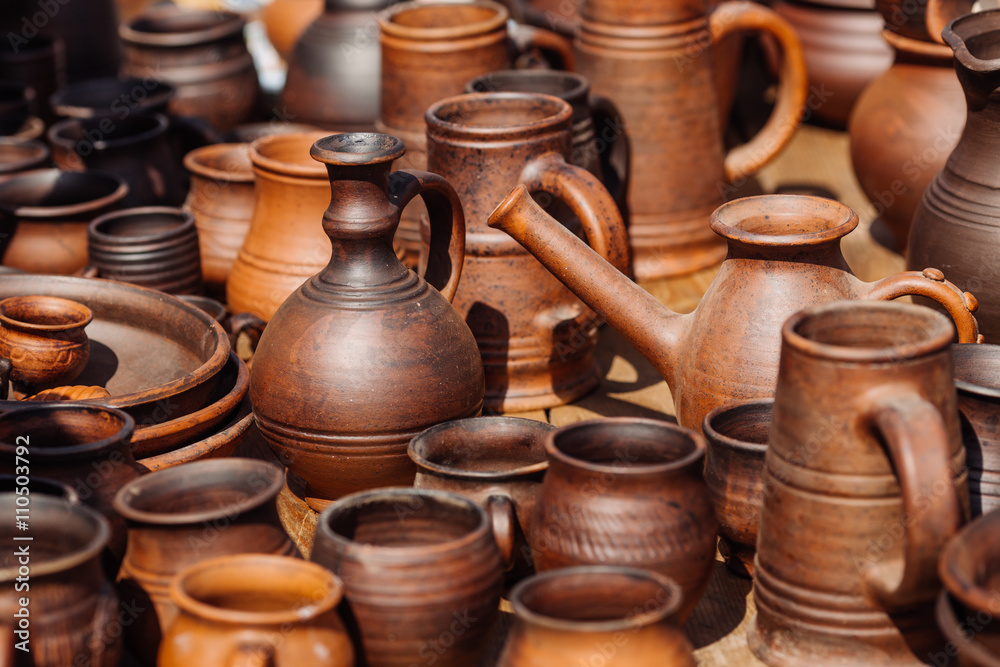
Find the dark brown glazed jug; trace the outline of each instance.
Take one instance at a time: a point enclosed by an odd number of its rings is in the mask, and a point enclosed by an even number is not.
[[[266,326],[254,356],[250,381],[250,396],[258,429],[284,464],[308,484],[307,499],[316,507],[349,493],[377,487],[412,484],[416,468],[405,452],[410,439],[430,426],[453,419],[475,416],[481,412],[484,388],[482,364],[472,333],[451,304],[462,272],[465,232],[463,209],[454,190],[442,177],[426,172],[399,171],[390,175],[391,163],[406,150],[398,138],[376,133],[338,134],[315,142],[311,157],[327,166],[332,197],[320,223],[333,244],[330,263],[287,298]],[[431,239],[425,280],[398,262],[391,243],[403,205],[420,194],[430,210]]]
[[[768,665],[916,665],[944,644],[934,626],[933,603],[940,586],[936,566],[942,547],[968,518],[967,478],[952,373],[951,344],[953,329],[947,318],[932,310],[908,304],[835,302],[797,312],[784,323],[780,368],[764,474],[765,493],[761,512],[754,576],[757,615],[747,636],[752,651]]]
[[[790,195],[769,195],[740,199],[723,205],[712,215],[711,228],[728,242],[729,254],[696,310],[688,315],[677,315],[604,261],[564,227],[543,214],[521,186],[491,215],[490,226],[509,232],[653,364],[670,385],[679,424],[697,430],[710,409],[738,400],[773,396],[781,345],[780,326],[789,315],[806,306],[840,299],[883,300],[910,294],[927,295],[945,304],[956,323],[960,342],[978,341],[974,298],[948,283],[936,269],[898,274],[873,283],[865,283],[854,277],[841,252],[840,239],[857,227],[858,218],[849,207],[828,199]]]
[[[962,426],[962,438],[967,451],[966,464],[968,468],[971,516],[976,517],[1000,508],[1000,345],[953,345],[954,375]]]

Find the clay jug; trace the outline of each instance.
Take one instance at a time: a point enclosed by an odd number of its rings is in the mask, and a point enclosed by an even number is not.
[[[757,615],[747,636],[752,651],[768,665],[920,665],[927,654],[943,644],[934,624],[933,603],[940,586],[936,566],[942,547],[968,517],[968,491],[952,372],[951,341],[954,330],[946,317],[929,309],[908,304],[834,302],[795,313],[782,327],[783,345],[765,468],[754,583]]]
[[[1000,345],[957,345],[953,346],[955,384],[958,392],[958,403],[961,416],[963,441],[967,452],[971,514],[973,518],[1000,508]]]
[[[339,134],[316,141],[310,156],[326,165],[332,194],[327,211],[312,224],[323,229],[332,244],[332,256],[327,267],[300,286],[279,308],[266,327],[254,355],[249,391],[257,427],[282,462],[309,485],[305,497],[315,508],[348,493],[376,487],[412,484],[416,467],[406,454],[409,441],[428,427],[449,420],[478,415],[482,409],[484,383],[482,363],[471,331],[448,301],[454,297],[462,271],[465,234],[463,209],[453,188],[442,177],[425,172],[398,171],[390,176],[391,163],[406,151],[398,138],[375,133]],[[403,205],[420,194],[430,210],[431,237],[425,279],[403,266],[393,253],[392,240]]]
[[[594,94],[610,99],[622,113],[632,147],[628,205],[630,220],[629,235],[636,279],[653,279],[690,272],[716,264],[726,255],[725,244],[714,236],[706,223],[712,211],[724,201],[733,184],[739,184],[774,157],[788,143],[798,124],[807,94],[807,74],[800,45],[791,27],[766,7],[750,2],[722,2],[707,16],[705,3],[697,0],[636,4],[619,0],[587,0],[580,6],[581,22],[576,41],[578,70],[591,81]],[[721,39],[743,30],[762,31],[774,36],[783,49],[781,80],[775,109],[764,130],[746,144],[726,154],[723,147],[724,122],[714,81],[713,48]]]
[[[768,195],[744,198],[723,205],[711,217],[711,228],[728,242],[729,254],[694,312],[678,316],[593,253],[583,242],[540,210],[521,185],[491,214],[490,225],[508,232],[599,314],[658,369],[671,389],[679,424],[697,430],[710,409],[740,399],[765,398],[773,395],[781,346],[780,329],[787,316],[809,305],[841,299],[882,300],[910,294],[927,295],[945,304],[955,321],[960,342],[977,342],[979,335],[973,312],[976,299],[945,280],[940,271],[906,272],[872,283],[863,283],[852,274],[840,250],[840,239],[857,227],[858,218],[849,207],[828,199],[790,195]]]
[[[486,409],[496,412],[541,409],[570,402],[595,388],[603,375],[593,355],[597,340],[597,317],[522,248],[505,234],[489,229],[486,223],[491,210],[510,188],[521,182],[549,202],[558,202],[575,215],[577,230],[583,230],[595,248],[621,271],[629,273],[627,236],[615,203],[598,179],[584,169],[570,164],[570,105],[551,96],[527,93],[480,93],[447,98],[432,105],[427,111],[428,167],[454,184],[465,209],[468,231],[463,279],[453,303],[477,339],[486,375]]]
[[[1000,266],[997,261],[1000,207],[1000,174],[995,173],[991,156],[1000,146],[996,136],[1000,128],[1000,104],[993,99],[1000,84],[1000,68],[996,62],[997,49],[1000,45],[1000,11],[990,10],[956,19],[944,30],[944,37],[955,53],[954,64],[968,107],[965,129],[945,165],[930,184],[915,214],[907,251],[908,266],[928,261],[949,265],[949,276],[978,295],[982,304],[977,314],[982,333],[988,340],[1000,337]]]
[[[282,58],[287,61],[290,57],[299,38],[312,22],[324,12],[324,0],[274,0],[268,4],[261,10],[260,17],[264,24],[269,41]]]

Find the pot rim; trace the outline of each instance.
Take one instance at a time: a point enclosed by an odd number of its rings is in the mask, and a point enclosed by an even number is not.
[[[1000,398],[1000,383],[996,386],[992,386],[975,383],[971,381],[960,378],[956,375],[954,381],[956,388],[962,393],[978,397]],[[952,351],[956,366],[958,365],[958,358],[965,356],[966,352],[973,353],[976,348],[982,348],[986,350],[997,350],[1000,357],[1000,345],[984,343],[954,343],[952,346]]]
[[[402,140],[390,134],[375,132],[351,132],[331,135],[318,140],[311,146],[309,154],[316,161],[324,164],[339,166],[375,165],[393,161],[405,155],[406,148]]]
[[[106,437],[76,445],[38,448],[31,449],[32,458],[41,461],[57,461],[87,458],[105,451],[110,451],[119,446],[127,448],[135,427],[134,418],[123,410],[102,405],[66,401],[64,402],[42,403],[25,407],[16,407],[0,415],[0,423],[17,418],[27,413],[81,412],[106,413],[119,423],[117,431]],[[13,455],[16,450],[16,444],[0,441],[0,454]],[[127,461],[121,462],[127,466]]]
[[[110,89],[119,86],[123,88],[140,86],[144,88],[147,79],[156,84],[144,99],[126,107],[128,111],[126,117],[135,113],[142,113],[142,109],[163,109],[176,94],[176,88],[168,82],[151,77],[137,77],[133,76],[119,77],[109,76],[70,83],[51,94],[49,104],[57,115],[66,118],[85,118],[111,116],[114,112],[112,106],[96,107],[73,103],[72,96],[86,94],[90,89],[106,86]]]
[[[527,138],[534,138],[551,131],[565,131],[568,135],[571,131],[572,109],[569,103],[558,97],[536,93],[510,92],[495,92],[491,93],[467,93],[442,99],[428,107],[425,116],[428,137],[442,137],[445,143],[456,140],[483,142],[514,142]],[[522,104],[533,102],[547,105],[551,112],[541,119],[495,127],[463,125],[440,117],[441,112],[455,110],[460,117],[462,106],[470,105],[475,109],[487,108],[491,105],[508,105],[515,103]]]
[[[956,603],[946,589],[942,589],[938,594],[935,606],[935,620],[946,640],[955,644],[958,649],[958,658],[965,657],[977,665],[995,666],[1000,665],[1000,661],[995,654],[984,647],[977,641],[975,636],[968,636],[959,631],[964,622],[959,620],[956,614],[954,606]]]
[[[749,451],[757,453],[767,452],[768,443],[758,443],[737,439],[722,433],[715,429],[712,422],[721,416],[728,413],[741,410],[748,410],[754,412],[766,406],[769,412],[773,410],[774,398],[741,400],[718,406],[707,413],[703,421],[703,431],[708,442],[711,443],[718,442],[731,449]]]
[[[56,168],[46,168],[26,171],[11,175],[9,179],[0,182],[0,190],[16,183],[21,179],[40,178],[50,175],[72,179],[91,180],[97,179],[117,183],[116,190],[99,198],[82,201],[74,204],[67,204],[56,206],[23,206],[7,208],[11,215],[21,218],[33,218],[41,222],[55,218],[57,222],[63,222],[65,218],[99,210],[125,198],[130,189],[123,178],[113,173],[97,170],[88,170],[84,172],[69,171]]]
[[[962,67],[979,74],[995,74],[1000,67],[1000,57],[990,58],[980,58],[972,54],[968,46],[968,41],[975,37],[982,37],[988,34],[1000,37],[1000,10],[994,8],[960,16],[948,23],[942,31],[942,37],[947,45],[953,50],[955,62],[960,63]]]
[[[250,183],[254,182],[252,163],[249,158],[249,143],[221,143],[208,145],[194,149],[184,155],[183,164],[188,171],[198,176],[219,182]],[[229,171],[205,164],[203,160],[207,157],[220,158],[238,153],[242,150],[246,157],[245,170]]]
[[[192,9],[171,4],[149,7],[128,22],[122,23],[119,29],[119,37],[128,44],[149,47],[183,47],[204,44],[242,33],[247,20],[239,14],[226,11],[214,11]],[[200,29],[181,32],[157,32],[142,30],[135,27],[143,21],[154,21],[172,18],[182,16],[211,18],[215,16],[218,20]]]
[[[159,243],[169,241],[176,237],[192,234],[192,230],[196,230],[195,220],[191,213],[180,208],[161,206],[144,206],[122,209],[104,214],[91,221],[88,225],[88,242],[98,241],[117,247],[125,246],[127,248],[146,243]],[[149,215],[170,216],[178,219],[178,225],[166,231],[153,234],[133,235],[124,236],[106,233],[102,227],[121,218],[151,216]]]
[[[41,295],[23,295],[10,297],[0,300],[0,322],[21,330],[40,332],[52,332],[67,331],[84,328],[93,321],[93,313],[89,307],[79,302],[60,297]],[[59,324],[39,324],[13,318],[4,311],[11,305],[16,305],[33,302],[41,302],[61,306],[65,311],[69,311],[76,316],[76,320]]]
[[[565,91],[557,93],[551,92],[538,94],[552,95],[570,103],[579,103],[586,104],[590,87],[589,79],[578,73],[561,70],[518,69],[506,69],[491,72],[477,76],[466,83],[464,90],[467,94],[489,92],[531,92],[517,86],[521,81],[552,81],[559,82],[563,81],[572,82],[573,86]],[[488,88],[491,76],[512,87],[496,90]],[[487,90],[479,90],[475,87],[478,83],[487,86]],[[588,108],[588,117],[590,112]]]
[[[96,150],[112,150],[144,142],[165,134],[169,128],[169,122],[163,113],[141,113],[137,112],[129,115],[127,119],[115,121],[111,116],[96,115],[84,118],[76,117],[69,117],[55,123],[48,130],[46,135],[51,143],[74,155],[79,155],[76,149],[80,144],[88,144]],[[102,138],[93,142],[88,139],[78,140],[71,139],[61,134],[65,129],[88,122],[95,122],[100,123],[107,119],[118,123],[148,120],[155,121],[152,126],[137,133],[124,137],[114,137],[107,139]]]
[[[710,215],[710,227],[716,234],[730,241],[735,241],[758,247],[783,247],[820,245],[837,241],[856,229],[859,223],[859,217],[851,208],[835,200],[806,195],[768,194],[740,198],[723,204]],[[827,221],[826,227],[813,232],[771,233],[741,230],[737,224],[750,219],[768,219],[771,215],[780,216],[779,220],[792,218],[797,219],[814,218]]]
[[[39,140],[19,138],[12,136],[0,137],[0,148],[9,147],[16,149],[22,149],[29,155],[9,162],[4,165],[0,165],[0,175],[8,174],[13,175],[26,171],[26,167],[32,167],[37,170],[39,166],[45,164],[50,158],[51,152],[48,146]]]
[[[251,161],[255,171],[260,170],[280,176],[321,181],[329,188],[329,176],[325,166],[317,162],[304,163],[294,163],[283,161],[269,156],[264,153],[277,144],[286,143],[291,144],[300,143],[304,156],[309,156],[312,147],[317,141],[330,135],[329,131],[317,130],[311,131],[269,135],[258,138],[251,143],[249,148]]]
[[[448,41],[464,38],[473,37],[492,32],[505,26],[510,17],[509,10],[503,5],[492,0],[465,0],[459,3],[439,0],[433,1],[414,0],[395,4],[379,12],[376,17],[381,32],[394,37],[415,41]],[[440,7],[451,8],[457,4],[495,10],[496,14],[489,18],[462,25],[446,27],[414,27],[401,25],[395,22],[396,15],[413,10],[424,10]]]
[[[1000,613],[1000,593],[993,593],[980,582],[991,573],[983,570],[981,563],[983,559],[993,553],[998,541],[989,537],[998,534],[999,513],[987,513],[966,524],[945,545],[938,561],[938,573],[945,591],[960,604],[974,612],[985,610],[994,616]],[[963,555],[979,562],[973,571],[954,565],[961,561]],[[994,567],[992,574],[1000,573],[1000,568]]]

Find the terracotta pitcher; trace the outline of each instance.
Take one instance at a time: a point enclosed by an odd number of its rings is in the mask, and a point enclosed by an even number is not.
[[[851,272],[840,250],[840,239],[858,226],[858,218],[849,207],[828,199],[788,195],[770,195],[740,199],[721,206],[712,216],[711,228],[728,242],[729,254],[694,313],[678,316],[597,256],[569,231],[543,214],[521,186],[491,215],[490,225],[508,231],[655,366],[671,388],[679,424],[695,429],[700,429],[703,417],[713,408],[739,399],[764,398],[773,395],[779,360],[781,324],[790,314],[810,305],[840,299],[883,300],[909,294],[927,295],[944,303],[955,320],[961,342],[976,342],[975,298],[958,290],[935,269],[897,274],[874,283],[862,283]]]
[[[641,280],[685,273],[713,265],[725,257],[725,244],[713,235],[707,223],[710,215],[725,199],[732,183],[740,183],[775,156],[788,143],[798,124],[807,95],[807,73],[800,45],[791,27],[769,9],[750,2],[722,2],[707,16],[705,2],[694,0],[637,4],[624,0],[585,0],[580,7],[581,21],[576,40],[578,70],[591,81],[594,94],[609,98],[622,113],[632,147],[628,204],[630,219],[629,234],[636,277]],[[776,108],[764,129],[747,144],[725,154],[722,141],[724,126],[714,81],[713,48],[721,39],[743,30],[763,31],[777,38],[784,54]]]
[[[780,367],[764,475],[765,494],[761,511],[754,580],[757,615],[747,636],[752,651],[769,665],[920,665],[929,653],[943,645],[934,622],[933,603],[940,587],[936,566],[942,547],[968,517],[968,489],[952,373],[951,343],[953,329],[947,318],[932,310],[911,304],[834,302],[795,313],[784,325]]]

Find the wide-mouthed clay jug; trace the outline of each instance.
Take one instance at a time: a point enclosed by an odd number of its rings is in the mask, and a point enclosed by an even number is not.
[[[868,284],[854,277],[841,252],[840,240],[858,225],[858,216],[848,207],[833,200],[795,195],[766,195],[739,199],[721,206],[711,217],[711,229],[728,242],[728,255],[695,312],[678,316],[590,250],[580,239],[542,211],[521,185],[492,213],[489,224],[513,236],[654,365],[670,386],[679,424],[699,430],[704,416],[715,407],[738,400],[773,396],[778,367],[781,325],[790,314],[813,304],[845,299],[884,300],[914,293],[942,302],[954,319],[961,342],[978,342],[978,327],[973,315],[976,299],[945,280],[938,269],[902,273]]]

